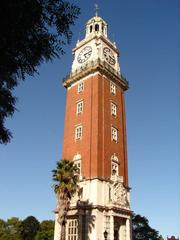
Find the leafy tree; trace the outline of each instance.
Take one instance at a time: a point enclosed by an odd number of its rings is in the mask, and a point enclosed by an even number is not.
[[[52,60],[56,57],[60,57],[64,53],[63,48],[64,44],[69,44],[72,36],[72,32],[69,26],[74,25],[75,20],[80,13],[80,9],[75,5],[65,0],[2,0],[0,10],[0,32],[1,30],[0,39],[0,143],[8,143],[12,137],[11,132],[4,126],[6,118],[12,116],[16,108],[16,98],[12,93],[15,87],[19,84],[20,80],[24,80],[27,75],[34,75],[37,71],[37,67],[44,61]]]
[[[0,239],[4,239],[3,240],[8,238],[6,237],[7,235],[7,226],[6,222],[2,219],[0,219]]]
[[[42,221],[40,224],[40,229],[37,233],[35,239],[36,240],[53,240],[54,236],[54,221],[50,220],[44,220],[46,221]]]
[[[20,236],[21,230],[21,222],[18,218],[14,217],[11,217],[13,218],[6,220],[8,221],[0,220],[0,239],[3,240],[21,240],[21,234]]]
[[[133,240],[162,240],[162,236],[160,236],[158,231],[150,227],[147,218],[143,217],[140,215],[134,215],[132,219],[132,232]]]
[[[39,222],[35,217],[31,216],[28,217],[22,221],[22,228],[21,235],[23,240],[34,240],[37,233],[40,227],[40,223]]]
[[[61,226],[61,233],[60,240],[65,240],[65,230],[67,219],[67,215],[70,205],[70,201],[73,195],[74,195],[78,188],[78,182],[79,178],[78,174],[79,170],[76,165],[74,165],[73,161],[66,160],[62,160],[57,162],[56,170],[55,168],[53,171],[53,181],[55,181],[54,188],[54,190],[57,195],[58,204],[57,205],[58,221]]]

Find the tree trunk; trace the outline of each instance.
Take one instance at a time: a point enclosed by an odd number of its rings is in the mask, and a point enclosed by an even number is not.
[[[61,227],[60,238],[60,240],[66,240],[66,227],[67,217],[67,213],[69,209],[69,200],[67,195],[65,194],[60,194],[58,197],[58,221]]]
[[[65,234],[66,230],[65,232],[66,228],[66,225],[62,224],[61,227],[61,236],[60,240],[66,240],[66,235]]]

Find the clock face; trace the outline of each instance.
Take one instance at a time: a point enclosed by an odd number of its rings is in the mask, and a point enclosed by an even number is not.
[[[80,52],[77,58],[77,60],[79,63],[83,63],[91,56],[92,52],[92,48],[89,46],[87,46],[83,48]]]
[[[114,65],[116,62],[113,52],[107,47],[104,47],[103,52],[103,53],[105,57],[106,61],[112,65]]]

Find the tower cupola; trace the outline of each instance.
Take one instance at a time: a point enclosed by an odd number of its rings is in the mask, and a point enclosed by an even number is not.
[[[97,35],[102,35],[106,37],[107,37],[107,24],[102,18],[98,16],[95,16],[89,20],[86,24],[86,36],[85,36],[86,38],[90,36]]]

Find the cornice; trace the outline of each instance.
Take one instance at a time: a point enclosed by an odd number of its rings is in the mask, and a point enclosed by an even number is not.
[[[133,215],[133,211],[130,210],[125,208],[112,206],[108,206],[96,205],[90,204],[85,201],[86,202],[80,201],[79,202],[76,206],[71,206],[69,210],[87,210],[98,209],[100,211],[112,211],[117,214],[124,214],[132,216]]]
[[[106,62],[99,59],[97,59],[97,60],[89,62],[72,72],[63,79],[63,86],[67,88],[69,87],[76,82],[85,77],[96,72],[98,72],[103,75],[107,77],[108,79],[112,81],[117,85],[119,85],[125,92],[129,87],[129,85],[127,80],[113,68]]]

